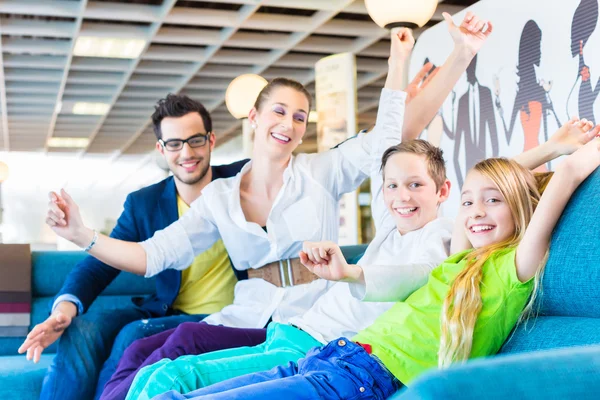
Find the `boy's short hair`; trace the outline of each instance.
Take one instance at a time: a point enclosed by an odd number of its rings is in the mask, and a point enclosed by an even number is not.
[[[427,163],[428,172],[430,176],[436,184],[436,190],[439,190],[446,180],[446,170],[445,161],[443,157],[443,151],[439,148],[424,140],[420,139],[415,139],[398,144],[387,149],[382,156],[382,162],[381,169],[383,174],[385,166],[392,155],[399,153],[407,153],[425,156]]]

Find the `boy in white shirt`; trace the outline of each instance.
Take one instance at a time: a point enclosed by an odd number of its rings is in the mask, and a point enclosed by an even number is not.
[[[331,242],[305,242],[300,256],[303,263],[321,277],[333,280],[348,276],[351,283],[337,282],[303,315],[292,318],[289,324],[272,323],[268,326],[266,342],[257,346],[224,350],[196,356],[184,356],[172,361],[166,359],[139,371],[127,398],[148,399],[171,389],[184,393],[244,374],[266,370],[304,357],[308,350],[341,336],[352,336],[369,325],[395,303],[376,301],[387,296],[377,289],[381,286],[407,296],[426,283],[430,271],[448,257],[452,228],[451,220],[437,217],[439,205],[448,198],[450,187],[441,150],[422,140],[413,140],[390,147],[383,155],[381,169],[377,166],[371,171],[372,211],[376,229],[376,236],[357,265],[347,265],[338,245]],[[386,276],[388,281],[383,286],[378,275]],[[395,277],[393,288],[389,284],[390,274]],[[363,302],[359,299],[365,299],[376,302]]]

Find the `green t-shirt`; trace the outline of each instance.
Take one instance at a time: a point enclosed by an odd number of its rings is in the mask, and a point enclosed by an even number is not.
[[[403,302],[398,302],[389,310],[380,316],[372,325],[358,333],[352,340],[371,345],[373,352],[403,384],[407,384],[427,370],[437,367],[441,333],[441,312],[444,300],[453,282],[466,263],[465,256],[471,251],[465,251],[452,256],[431,272],[427,284],[416,291]],[[533,289],[533,278],[523,284],[517,277],[515,261],[516,249],[510,248],[497,251],[489,257],[483,266],[483,276],[481,284],[482,308],[475,326],[471,358],[496,354],[507,338],[522,312]]]

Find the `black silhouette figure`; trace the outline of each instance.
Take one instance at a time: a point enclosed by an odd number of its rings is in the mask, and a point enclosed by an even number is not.
[[[537,23],[530,19],[524,26],[520,39],[517,72],[519,78],[516,97],[514,103],[509,126],[507,127],[499,97],[495,101],[502,119],[507,141],[510,144],[517,116],[519,114],[524,133],[524,151],[534,148],[539,144],[539,134],[541,125],[543,122],[544,136],[548,140],[548,127],[547,116],[551,112],[556,119],[557,125],[562,126],[553,108],[548,92],[551,87],[551,82],[545,86],[537,80],[535,66],[539,66],[541,61],[541,48],[542,32]]]
[[[578,96],[578,115],[581,119],[585,118],[595,123],[594,110],[593,112],[594,103],[600,92],[600,77],[594,89],[590,78],[590,70],[589,66],[585,64],[583,52],[585,46],[588,40],[596,28],[598,20],[598,4],[597,0],[581,0],[579,5],[574,13],[571,28],[571,52],[573,57],[579,56],[579,65],[577,78],[569,95],[570,100],[572,92],[580,78],[581,80]]]
[[[492,157],[498,156],[498,138],[496,122],[491,92],[489,88],[480,84],[476,76],[477,54],[471,62],[466,71],[468,86],[468,90],[459,98],[456,126],[454,130],[450,129],[444,121],[444,131],[450,139],[454,139],[454,149],[453,160],[459,187],[462,187],[465,173],[478,162],[488,157],[486,153],[487,136],[488,130],[492,149]],[[464,140],[465,158],[464,171],[460,165],[460,150]],[[454,116],[455,93],[452,99]]]

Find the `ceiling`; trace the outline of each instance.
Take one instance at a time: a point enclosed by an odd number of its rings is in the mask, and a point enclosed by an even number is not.
[[[208,1],[148,0],[109,1],[99,0],[42,1],[3,0],[0,4],[0,106],[2,123],[0,127],[0,149],[7,151],[52,152],[75,152],[84,157],[90,155],[109,155],[113,160],[125,155],[143,157],[154,149],[155,139],[149,119],[156,101],[168,93],[184,93],[202,102],[212,114],[214,130],[220,144],[241,133],[241,124],[228,113],[224,103],[225,90],[232,79],[243,73],[257,73],[269,79],[279,76],[289,77],[304,83],[314,95],[314,64],[319,59],[332,53],[351,52],[357,55],[359,122],[361,127],[373,124],[379,93],[386,73],[390,34],[370,21],[363,0],[215,0]],[[117,59],[73,56],[75,39],[80,36],[115,37],[144,39],[146,44],[138,59]],[[97,102],[111,104],[106,115],[77,115],[70,112],[75,102]],[[60,137],[89,138],[89,144],[85,149],[47,148],[48,138]],[[454,13],[475,2],[471,0],[442,1],[429,25],[438,23],[442,11]],[[304,150],[311,150],[314,140],[305,140]],[[314,125],[307,136],[314,135]]]

